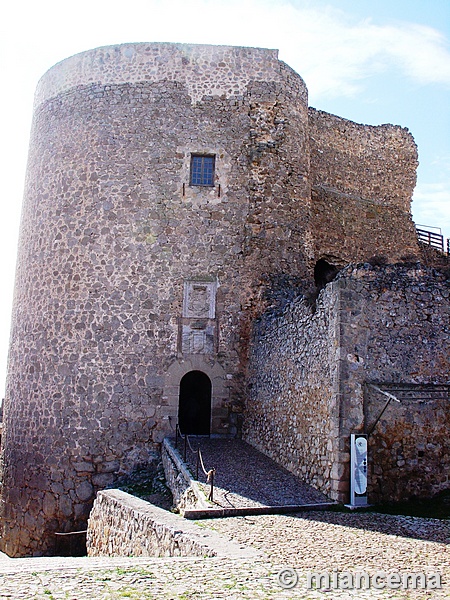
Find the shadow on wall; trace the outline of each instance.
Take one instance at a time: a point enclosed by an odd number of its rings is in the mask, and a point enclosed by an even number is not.
[[[82,530],[84,531],[65,533],[55,533],[55,556],[70,556],[74,557],[87,555],[86,538],[87,530]]]

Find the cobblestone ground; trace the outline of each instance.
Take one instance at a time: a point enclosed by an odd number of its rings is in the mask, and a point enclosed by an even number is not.
[[[370,514],[348,514],[327,512],[208,520],[199,523],[235,540],[258,549],[261,555],[252,561],[240,559],[132,558],[68,558],[0,559],[0,598],[29,599],[104,600],[127,598],[139,600],[154,599],[181,599],[210,600],[214,598],[241,599],[345,599],[350,598],[421,599],[450,598],[450,560],[448,544],[450,540],[450,525],[448,521]],[[423,573],[439,572],[442,576],[442,589],[371,589],[337,590],[333,588],[307,589],[307,571],[333,572],[333,568],[351,572],[364,571],[371,575],[381,571],[388,573]],[[284,569],[293,569],[298,577],[298,584],[291,589],[283,589],[278,582],[278,574]],[[287,583],[293,581],[294,573],[285,573]]]
[[[191,443],[186,449],[186,463],[195,478],[197,457],[193,450],[200,446],[206,470],[216,468],[214,495],[214,502],[217,507],[227,508],[310,504],[327,502],[328,500],[323,494],[301,480],[242,440],[236,439],[197,438],[190,435]],[[211,486],[205,483],[205,477],[203,471],[199,468],[199,483],[207,497]],[[179,454],[184,454],[182,439],[178,445]]]

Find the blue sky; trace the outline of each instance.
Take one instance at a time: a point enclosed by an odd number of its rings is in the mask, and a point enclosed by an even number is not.
[[[0,206],[0,275],[4,286],[0,295],[0,395],[3,395],[18,231],[34,92],[38,79],[54,64],[73,54],[99,46],[129,42],[157,41],[255,46],[279,49],[279,56],[303,77],[308,87],[311,105],[357,122],[371,124],[393,123],[407,127],[412,133],[419,148],[418,182],[414,196],[413,217],[416,223],[441,227],[447,238],[450,234],[450,0],[126,0],[78,0],[72,3],[53,0],[19,0],[4,7],[0,29],[0,65],[3,87],[0,99],[2,191]]]

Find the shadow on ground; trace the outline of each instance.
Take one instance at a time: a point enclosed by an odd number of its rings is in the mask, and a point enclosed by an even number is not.
[[[202,437],[191,437],[191,447],[195,451],[200,445],[206,470],[214,467],[216,471],[214,498],[216,507],[231,508],[258,506],[277,506],[321,503],[329,501],[324,495],[286,470],[242,440],[218,439]],[[352,511],[339,504],[326,512],[318,511],[291,514],[293,518],[298,518],[336,524],[393,535],[450,544],[450,522],[449,518],[450,506],[450,491],[431,500],[418,500],[413,502],[372,507],[363,511]],[[195,453],[188,447],[186,453],[186,463],[195,479],[197,458]],[[200,466],[198,478],[206,494],[210,488],[205,484],[206,479]],[[180,454],[184,454],[183,442],[179,440],[178,447]]]

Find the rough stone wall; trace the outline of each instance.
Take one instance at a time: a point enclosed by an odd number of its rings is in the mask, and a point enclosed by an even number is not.
[[[448,476],[450,465],[448,434],[450,422],[450,378],[450,357],[448,344],[450,329],[449,281],[435,269],[401,266],[371,267],[367,265],[362,268],[348,269],[346,275],[336,281],[340,294],[342,332],[341,338],[340,390],[342,399],[341,416],[341,444],[347,444],[350,432],[370,431],[388,399],[365,384],[372,383],[399,397],[401,403],[391,402],[369,438],[369,499],[373,502],[405,500],[413,496],[429,496],[450,486]]]
[[[437,270],[399,265],[374,266],[366,265],[345,269],[320,292],[314,312],[303,300],[294,300],[279,317],[266,315],[255,332],[249,369],[251,389],[246,415],[246,439],[261,450],[336,500],[349,502],[350,433],[370,432],[388,399],[369,387],[370,382],[400,397],[401,404],[392,401],[369,437],[369,502],[380,502],[408,499],[413,496],[426,496],[448,488],[449,457],[448,430],[450,423],[450,356],[448,350],[450,326],[449,282]]]
[[[162,445],[162,460],[164,468],[166,482],[172,494],[174,507],[182,511],[187,508],[193,509],[200,508],[210,508],[203,492],[198,486],[184,464],[177,450],[172,444],[168,438],[165,438]]]
[[[161,81],[174,82],[181,82],[187,87],[190,98],[195,102],[203,100],[205,96],[222,96],[239,99],[245,94],[248,83],[253,80],[266,81],[269,73],[277,73],[280,68],[277,50],[260,48],[164,43],[131,43],[97,48],[77,54],[62,61],[50,69],[38,83],[35,99],[37,105],[51,98],[71,90],[77,86],[84,86],[106,81],[111,84],[151,82]]]
[[[227,556],[241,557],[256,555],[254,551],[242,548],[212,532],[198,526],[191,522],[119,490],[107,490],[98,494],[89,518],[87,537],[88,556],[194,556],[198,557]]]
[[[237,401],[242,402],[249,324],[265,303],[264,290],[279,273],[294,280],[306,274],[303,235],[308,226],[309,190],[306,180],[297,175],[306,168],[307,94],[301,78],[277,60],[273,51],[221,47],[137,44],[92,51],[59,64],[41,79],[36,97],[21,230],[4,420],[2,546],[9,555],[50,553],[53,532],[83,529],[96,491],[148,459],[153,450],[174,427],[177,417],[180,378],[191,369],[205,372],[212,381],[212,424],[214,433],[235,433],[240,425]],[[215,343],[186,355],[179,337],[187,280],[216,286],[212,318],[189,321],[191,328],[209,328]],[[215,187],[189,186],[190,153],[216,154]]]
[[[59,63],[40,80],[36,94],[18,259],[2,446],[1,548],[11,555],[51,553],[53,533],[83,529],[96,491],[114,483],[115,479],[147,460],[176,425],[181,377],[191,370],[203,371],[212,380],[212,432],[238,436],[247,392],[247,371],[253,322],[269,307],[312,287],[314,261],[332,257],[338,266],[382,253],[389,262],[417,250],[409,209],[417,159],[413,138],[397,126],[365,127],[307,108],[307,90],[300,76],[279,60],[274,50],[171,44],[127,44],[88,51]],[[314,391],[312,400],[301,390],[305,418],[300,429],[313,446],[321,468],[303,464],[307,478],[338,495],[340,476],[330,472],[336,442],[325,445],[318,435],[335,407],[327,381],[336,382],[335,367],[324,364],[319,350],[334,355],[334,337],[312,341],[313,351],[308,357],[286,330],[286,348],[294,353],[291,359],[279,353],[288,382],[302,355],[312,372],[305,376]],[[215,155],[215,186],[189,186],[191,154]],[[325,306],[319,312],[309,334],[311,341],[334,324],[334,308]],[[187,296],[202,288],[208,300],[200,313],[190,310]],[[278,438],[276,447],[292,466],[303,447],[290,435],[290,459]],[[277,401],[266,410],[276,419],[294,421]],[[295,396],[299,390],[280,382],[279,387]],[[297,308],[308,330],[306,308]],[[252,418],[262,424],[259,408]],[[313,386],[315,376],[324,387]],[[324,412],[316,424],[317,409]]]
[[[392,502],[406,500],[412,498],[428,498],[450,487],[449,473],[450,469],[448,432],[450,427],[450,386],[448,382],[443,388],[432,386],[410,386],[406,389],[399,390],[391,386],[384,387],[387,391],[398,396],[401,403],[391,401],[383,416],[376,426],[370,438],[369,486],[368,491],[372,502]],[[368,387],[365,391],[365,416],[367,425],[375,424],[388,399]]]
[[[294,473],[332,498],[336,498],[340,485],[340,474],[337,470],[337,463],[339,439],[339,412],[338,375],[339,329],[337,300],[328,287],[320,293],[316,307],[302,299],[296,299],[286,307],[281,315],[266,314],[257,324],[251,349],[249,372],[249,399],[246,407],[244,436],[247,441]]]
[[[315,242],[314,251],[316,258],[328,257],[340,266],[350,263],[363,262],[375,256],[383,256],[387,262],[400,262],[418,256],[417,238],[410,212],[411,199],[416,181],[417,149],[413,139],[406,129],[391,125],[372,126],[358,124],[339,117],[309,108],[312,200],[312,226]]]

